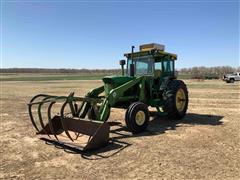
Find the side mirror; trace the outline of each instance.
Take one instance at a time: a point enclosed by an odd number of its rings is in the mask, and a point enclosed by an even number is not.
[[[126,61],[124,60],[120,60],[119,63],[122,67],[123,66],[126,64]]]
[[[126,63],[126,61],[124,60],[120,60],[119,63],[121,66],[122,72],[122,76],[124,76],[124,66]]]
[[[134,64],[130,64],[130,76],[134,77],[135,72],[135,68]]]

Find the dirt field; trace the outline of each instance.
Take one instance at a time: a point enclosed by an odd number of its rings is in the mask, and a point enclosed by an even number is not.
[[[67,152],[52,145],[48,145],[43,141],[38,139],[28,117],[27,109],[26,105],[32,96],[39,93],[47,93],[61,95],[67,95],[71,91],[75,91],[77,95],[84,95],[88,90],[101,84],[101,81],[66,81],[44,82],[2,82],[1,103],[1,132],[0,137],[1,143],[0,154],[1,160],[0,179],[37,179],[130,179],[134,178],[139,179],[240,179],[240,90],[240,84],[227,84],[221,81],[205,81],[201,82],[190,80],[186,81],[189,89],[190,101],[188,114],[183,120],[176,122],[169,122],[164,119],[153,117],[147,131],[137,136],[133,136],[126,130],[124,122],[124,111],[113,109],[110,119],[122,121],[122,126],[117,126],[111,134],[113,143],[100,150],[88,153],[79,153]]]

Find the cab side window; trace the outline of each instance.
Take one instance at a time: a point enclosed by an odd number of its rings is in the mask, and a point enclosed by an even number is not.
[[[162,67],[164,74],[169,75],[174,73],[174,61],[163,61],[163,67]]]
[[[160,62],[156,62],[155,64],[154,77],[159,78],[157,77],[161,77],[162,69],[162,63]]]

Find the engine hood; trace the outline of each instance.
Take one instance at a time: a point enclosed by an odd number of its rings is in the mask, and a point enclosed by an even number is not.
[[[107,96],[110,92],[111,90],[120,86],[134,79],[135,79],[135,77],[121,76],[108,76],[103,78],[104,85],[105,95]]]
[[[107,76],[103,78],[104,85],[105,84],[110,84],[114,86],[115,87],[116,87],[130,81],[134,79],[136,77],[121,76]]]

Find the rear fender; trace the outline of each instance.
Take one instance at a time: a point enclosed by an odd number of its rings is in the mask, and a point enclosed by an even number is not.
[[[160,86],[160,89],[161,91],[166,89],[168,85],[172,80],[176,79],[177,78],[170,77],[167,77],[163,78],[163,80]]]

